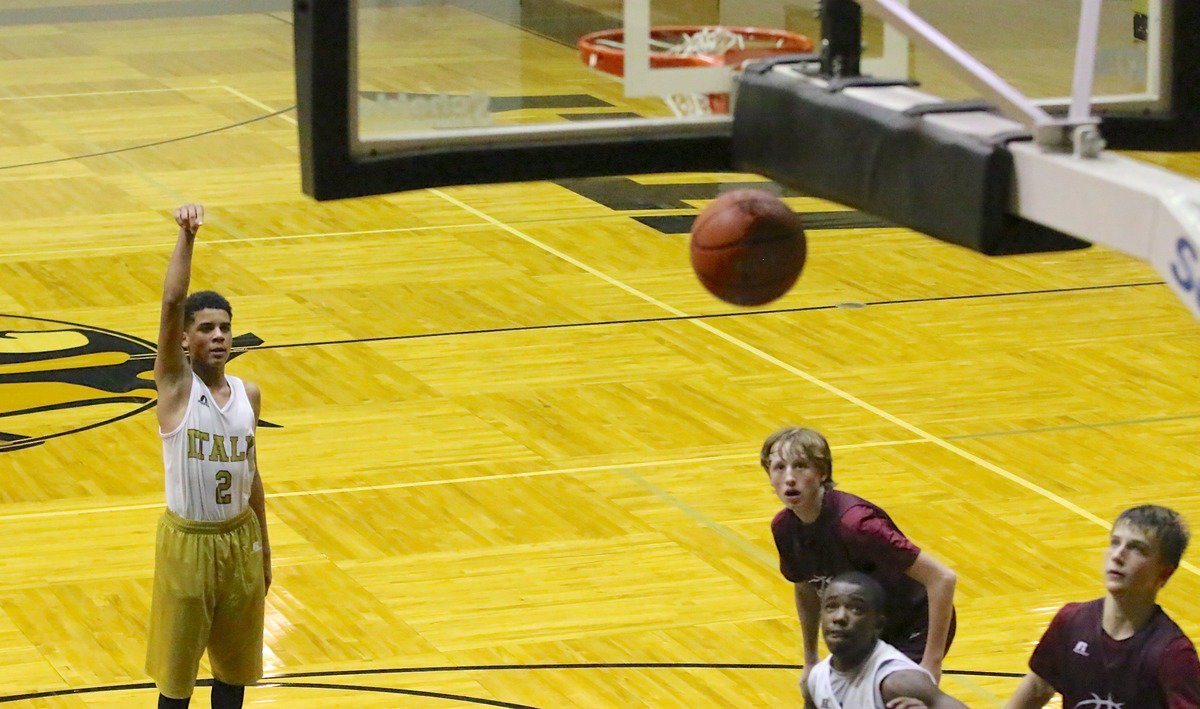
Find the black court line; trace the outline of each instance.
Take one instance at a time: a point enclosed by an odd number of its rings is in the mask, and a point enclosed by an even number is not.
[[[719,669],[784,670],[798,671],[803,669],[804,664],[782,663],[731,663],[673,662],[596,662],[592,663],[538,663],[516,664],[464,665],[400,668],[374,668],[362,670],[346,670],[301,672],[273,675],[265,680],[313,677],[326,677],[356,675],[422,673],[468,671],[537,670],[604,669]],[[1024,677],[1023,673],[969,670],[943,670],[945,675],[1014,678]]]
[[[37,166],[116,154],[188,140],[232,129],[281,115],[295,110],[296,104],[277,111],[238,122],[191,134],[115,149],[91,153],[17,164],[0,165],[0,170]],[[28,97],[30,101],[38,97]]]
[[[287,0],[161,0],[155,2],[84,5],[80,6],[48,6],[0,10],[0,26],[94,22],[108,22],[126,20],[138,20],[262,13],[291,11],[291,3]]]
[[[330,683],[296,682],[269,683],[281,687],[290,687],[347,690],[381,693],[398,694],[428,698],[438,698],[458,702],[515,709],[539,709],[535,706],[501,701],[463,695],[419,690],[361,685],[345,685]]]
[[[124,4],[100,3],[89,5],[56,6],[49,0],[44,7],[0,9],[0,26],[151,20],[233,15],[264,14],[292,25],[292,22],[273,15],[281,12],[290,16],[293,8],[291,0],[162,0]],[[360,7],[405,7],[414,4],[409,0],[357,0]]]
[[[132,395],[128,396],[101,397],[60,402],[39,406],[25,408],[18,411],[0,412],[0,418],[63,410],[94,405],[127,403],[138,404],[145,404],[153,401],[154,397]]]
[[[410,689],[364,685],[309,682],[276,682],[268,680],[256,686],[267,688],[272,687],[288,687],[345,690],[404,695],[443,699],[456,702],[501,707],[512,709],[539,709],[533,706],[464,695]],[[125,685],[114,685],[33,693],[18,695],[0,696],[0,703],[73,695],[145,689],[150,690],[155,689],[154,683],[144,682]],[[205,686],[212,686],[212,680],[199,680],[196,685]]]
[[[25,437],[9,442],[0,442],[0,453],[13,451],[41,444],[48,440],[89,430],[114,423],[139,414],[151,408],[157,403],[157,399],[153,399],[140,406],[112,418],[96,422],[80,427],[65,431],[61,431],[35,437]]]
[[[255,350],[297,348],[302,347],[399,341],[431,338],[504,333],[619,325],[658,323],[783,314],[841,309],[846,309],[847,304],[828,305],[727,312],[696,315],[666,316],[598,321],[560,323],[424,333],[291,343],[265,344],[249,348]],[[1163,281],[1140,282],[996,293],[958,295],[853,303],[854,307],[913,304],[967,300],[1081,292],[1164,285]],[[130,359],[154,355],[132,355]]]
[[[1178,415],[1086,423],[1082,422],[1074,424],[1036,428],[985,432],[978,433],[943,436],[943,440],[960,440],[1017,435],[1028,435],[1042,433],[1113,427],[1131,425],[1139,425],[1180,421],[1188,421],[1200,418],[1200,414]]]
[[[485,705],[521,709],[538,709],[526,705],[458,695],[408,689],[349,684],[278,681],[305,678],[323,678],[368,675],[414,674],[452,672],[557,670],[626,669],[704,669],[725,670],[732,669],[801,671],[803,664],[763,663],[632,662],[612,662],[608,663],[576,663],[508,664],[383,668],[286,673],[264,677],[259,687],[288,687],[334,689],[404,694],[435,698],[441,698]],[[44,691],[0,696],[0,703],[73,695],[155,688],[152,682],[131,683]],[[970,670],[945,670],[942,675],[972,677],[1015,678],[1023,677],[1023,673]],[[201,686],[212,686],[212,679],[201,679],[196,684]]]

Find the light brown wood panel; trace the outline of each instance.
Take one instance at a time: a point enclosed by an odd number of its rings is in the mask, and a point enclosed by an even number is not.
[[[155,522],[162,504],[161,460],[148,384],[163,270],[174,238],[168,211],[186,198],[209,205],[192,284],[231,296],[236,332],[261,338],[229,365],[264,388],[261,448],[276,569],[267,615],[267,685],[249,691],[250,701],[302,707],[446,706],[434,693],[544,707],[798,707],[799,638],[789,585],[780,577],[768,523],[778,506],[756,462],[761,438],[783,423],[808,423],[830,434],[839,485],[884,505],[912,538],[958,571],[959,630],[943,685],[972,706],[995,707],[1016,684],[1012,677],[957,672],[1018,673],[1053,611],[1064,602],[1097,597],[1106,521],[1132,503],[1161,501],[1200,521],[1195,482],[1200,424],[1197,325],[1147,266],[1103,249],[991,259],[896,228],[810,229],[806,275],[770,313],[722,305],[702,290],[688,268],[686,235],[661,232],[636,217],[691,216],[709,200],[647,198],[635,209],[606,206],[560,183],[466,186],[315,205],[300,193],[294,119],[288,114],[185,140],[111,155],[0,170],[0,330],[0,439],[0,696],[105,688],[18,701],[30,707],[124,707],[151,703],[142,669]],[[0,27],[0,167],[98,152],[218,129],[293,104],[290,27],[276,15],[234,14]],[[575,52],[488,19],[478,23],[497,32],[490,49],[540,56],[536,76],[470,76],[463,87],[506,85],[510,94],[590,93],[621,110],[648,110],[648,102],[625,102],[615,80],[579,73]],[[1188,634],[1200,635],[1200,556],[1193,549],[1161,600]],[[633,175],[635,185],[716,189],[754,175]],[[440,37],[447,70],[471,68],[463,35]],[[1200,178],[1196,155],[1139,154],[1143,158]],[[845,208],[799,195],[787,201],[805,213]],[[95,333],[146,342],[126,353]],[[82,360],[63,346],[97,342]],[[379,81],[404,75],[380,61]]]

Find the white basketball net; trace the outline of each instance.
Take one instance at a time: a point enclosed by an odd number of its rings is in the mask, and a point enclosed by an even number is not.
[[[673,94],[662,96],[663,99],[674,115],[680,117],[691,116],[712,115],[712,109],[709,97],[705,94]]]
[[[698,31],[691,34],[683,33],[681,41],[666,52],[683,56],[698,56],[702,55],[719,56],[730,50],[744,48],[744,37],[724,27],[716,26],[702,28]]]
[[[683,33],[680,42],[666,49],[667,53],[683,56],[721,56],[732,49],[743,49],[745,45],[744,37],[724,27],[714,26],[703,28],[691,34]],[[675,116],[695,116],[712,114],[712,107],[708,94],[673,94],[662,97]]]

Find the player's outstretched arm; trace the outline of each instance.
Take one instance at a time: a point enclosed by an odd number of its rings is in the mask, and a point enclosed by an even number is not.
[[[905,573],[924,586],[928,597],[929,612],[927,642],[920,665],[932,674],[936,682],[940,681],[942,664],[949,635],[950,626],[953,615],[953,600],[956,583],[956,575],[954,571],[923,550]]]
[[[186,204],[175,210],[174,217],[180,228],[175,247],[169,262],[163,288],[158,344],[154,370],[159,402],[157,412],[160,430],[172,431],[180,422],[188,395],[191,378],[190,369],[182,345],[184,331],[183,312],[189,286],[194,240],[203,221],[203,206],[195,204]]]
[[[917,670],[903,670],[887,675],[880,684],[880,692],[888,709],[918,709],[923,706],[932,709],[967,709],[965,704],[941,691],[926,674]]]
[[[794,592],[797,611],[801,627],[803,650],[803,662],[804,666],[801,678],[801,686],[807,688],[807,679],[813,667],[819,662],[818,649],[820,606],[820,599],[819,592],[812,584],[805,582],[794,583],[795,588]]]
[[[1053,696],[1055,692],[1054,688],[1040,676],[1031,671],[1022,679],[1017,689],[1005,705],[1005,709],[1039,709],[1047,704]]]

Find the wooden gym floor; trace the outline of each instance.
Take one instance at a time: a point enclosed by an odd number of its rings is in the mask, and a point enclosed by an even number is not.
[[[32,707],[151,706],[142,663],[162,474],[149,381],[162,276],[174,236],[169,209],[188,199],[209,205],[193,282],[230,295],[245,350],[229,368],[264,388],[263,466],[276,569],[268,606],[265,686],[249,691],[248,702],[291,706],[798,707],[799,631],[787,583],[779,577],[767,523],[778,507],[755,460],[761,438],[782,424],[805,423],[829,433],[839,485],[885,506],[915,541],[958,571],[959,632],[942,685],[973,707],[998,706],[1057,606],[1098,596],[1108,520],[1128,505],[1154,501],[1180,508],[1200,530],[1196,443],[1200,432],[1199,327],[1148,267],[1102,249],[991,260],[801,195],[788,201],[810,218],[810,263],[794,292],[765,310],[733,310],[705,295],[689,271],[684,233],[691,216],[725,184],[758,179],[747,175],[674,175],[432,190],[329,204],[311,203],[299,188],[289,16],[265,3],[242,3],[242,14],[200,12],[205,3],[112,3],[96,18],[92,1],[59,2],[61,17],[34,1],[9,0],[0,33],[0,621],[0,702]],[[1161,599],[1191,637],[1200,637],[1200,557],[1194,548]],[[1200,178],[1194,155],[1147,157]]]

